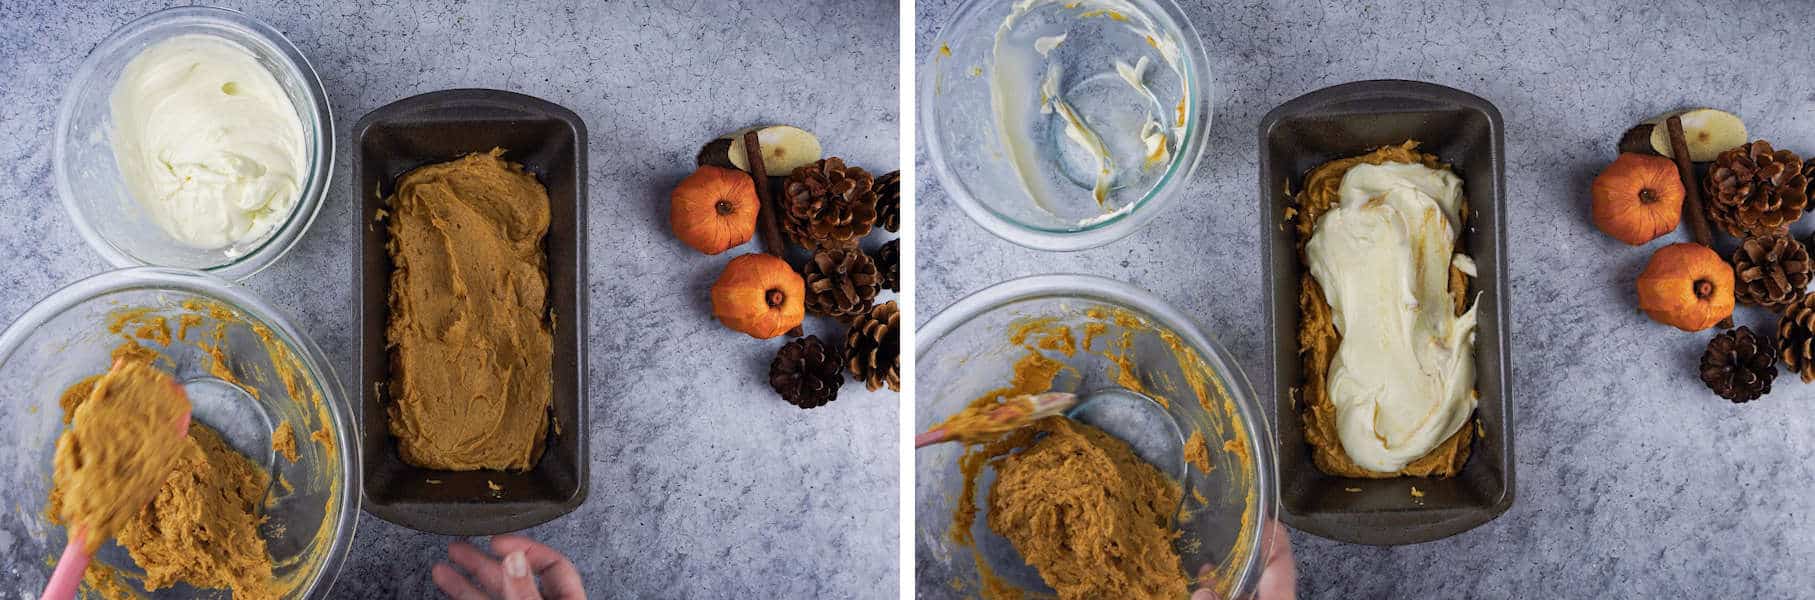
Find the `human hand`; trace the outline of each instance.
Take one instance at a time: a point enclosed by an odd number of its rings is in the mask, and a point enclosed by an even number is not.
[[[1277,520],[1267,524],[1268,538],[1272,541],[1254,597],[1257,600],[1296,600],[1296,568],[1288,532]],[[1209,565],[1205,565],[1199,572],[1199,589],[1193,592],[1190,600],[1222,600],[1214,590]]]
[[[520,535],[506,534],[491,537],[489,553],[465,542],[457,541],[449,544],[448,554],[453,564],[439,562],[432,568],[432,579],[444,594],[454,600],[584,600],[586,596],[580,575],[570,561],[558,551]],[[542,580],[540,590],[537,584],[538,577]],[[503,555],[502,559],[495,558],[494,553]]]

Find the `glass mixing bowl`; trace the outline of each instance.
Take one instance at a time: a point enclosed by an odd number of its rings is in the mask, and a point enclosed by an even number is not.
[[[202,270],[232,280],[242,280],[273,264],[293,247],[313,221],[330,184],[334,148],[332,118],[326,93],[315,72],[297,48],[272,27],[234,10],[208,7],[182,7],[160,11],[128,23],[105,38],[79,66],[61,103],[55,132],[53,156],[57,192],[84,240],[115,267],[150,265]],[[124,183],[112,149],[111,95],[126,65],[144,49],[170,38],[190,34],[213,35],[248,49],[286,91],[299,116],[306,138],[306,160],[300,194],[286,219],[260,239],[222,249],[202,250],[176,241],[147,216]]]
[[[0,540],[0,561],[28,590],[44,586],[66,541],[64,528],[47,522],[43,510],[52,481],[52,455],[63,426],[59,395],[74,382],[109,369],[111,353],[130,337],[159,356],[158,365],[171,371],[184,386],[193,405],[193,421],[216,429],[227,442],[273,476],[261,505],[267,521],[260,528],[276,566],[274,574],[289,598],[326,598],[353,538],[358,512],[358,436],[344,395],[323,354],[308,337],[268,303],[239,286],[200,272],[151,267],[113,271],[74,283],[35,305],[0,335],[0,475],[9,483],[0,494]],[[286,420],[295,428],[299,459],[293,463],[277,456],[270,443],[275,427]],[[122,547],[109,542],[94,558],[129,575],[142,574]],[[218,597],[219,590],[197,590],[181,584],[154,597]],[[168,324],[168,345],[139,328],[159,317]],[[219,346],[226,371],[240,386],[223,379],[207,346]],[[332,447],[310,440],[312,432],[325,431]]]
[[[1124,237],[1157,216],[1180,192],[1202,155],[1211,121],[1213,91],[1210,63],[1200,38],[1178,5],[1170,0],[967,0],[939,32],[918,84],[922,140],[943,188],[970,217],[992,233],[1020,245],[1043,250],[1076,250],[1103,245]],[[1103,198],[1097,198],[1098,154],[1112,157]],[[1070,123],[1082,122],[1100,144],[1079,142]],[[1155,157],[1152,134],[1163,133],[1165,150]],[[1131,79],[1124,73],[1143,66],[1142,76]],[[1051,90],[1042,86],[1053,72]]]
[[[917,333],[916,431],[926,431],[974,400],[1006,385],[1021,358],[1034,351],[1065,364],[1051,389],[1078,393],[1081,401],[1067,416],[1100,428],[1131,445],[1136,454],[1182,484],[1185,493],[1176,519],[1181,572],[1191,577],[1208,567],[1214,589],[1226,598],[1246,597],[1258,581],[1268,540],[1263,526],[1276,515],[1276,469],[1267,415],[1230,355],[1201,332],[1183,315],[1138,288],[1103,278],[1078,275],[1046,275],[1008,281],[968,296],[936,316]],[[958,444],[939,444],[916,451],[916,580],[921,597],[974,597],[981,588],[977,557],[1005,581],[1028,592],[1053,593],[1006,540],[988,530],[986,497],[994,474],[987,467],[979,478],[973,547],[954,542],[951,531],[962,480],[956,461],[964,449]],[[1183,448],[1193,432],[1202,433],[1209,451],[1210,472],[1187,466]],[[1050,343],[1045,332],[1070,332],[1072,343]]]

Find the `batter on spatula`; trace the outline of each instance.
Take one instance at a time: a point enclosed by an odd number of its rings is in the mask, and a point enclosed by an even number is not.
[[[86,545],[90,552],[120,531],[157,492],[179,456],[183,441],[173,428],[190,410],[187,400],[168,375],[142,362],[126,361],[77,392],[74,398],[65,395],[70,412],[65,415],[74,424],[59,438],[54,458],[55,516],[63,522],[86,526]]]
[[[273,564],[257,528],[264,518],[256,513],[270,476],[225,442],[218,433],[198,422],[190,425],[187,436],[177,435],[171,423],[190,406],[168,375],[141,360],[126,360],[107,374],[78,383],[64,393],[61,402],[71,426],[58,441],[53,487],[45,509],[52,523],[84,529],[90,550],[114,538],[144,571],[144,588],[153,591],[182,582],[201,588],[230,589],[235,599],[277,598],[283,593],[273,584]],[[102,597],[138,597],[115,580],[109,569],[97,564],[89,568],[84,582]]]

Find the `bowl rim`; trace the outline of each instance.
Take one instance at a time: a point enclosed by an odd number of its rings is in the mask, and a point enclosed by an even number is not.
[[[940,73],[936,57],[919,71],[917,86],[917,126],[922,149],[946,194],[975,222],[993,235],[1027,248],[1051,251],[1074,251],[1103,246],[1124,238],[1146,225],[1179,196],[1204,157],[1209,131],[1212,125],[1217,87],[1204,40],[1178,3],[1173,0],[1151,0],[1165,19],[1177,24],[1187,84],[1186,103],[1195,109],[1187,112],[1187,124],[1178,158],[1173,160],[1157,183],[1132,203],[1087,224],[1058,227],[1033,226],[1011,218],[980,200],[947,161],[945,147],[937,134],[937,113]],[[965,0],[939,28],[928,53],[935,54],[947,44],[947,34],[957,24],[977,17],[982,10],[1003,5],[999,0]]]
[[[1254,458],[1256,487],[1255,536],[1250,548],[1249,558],[1227,597],[1245,597],[1256,588],[1267,558],[1266,549],[1273,548],[1275,529],[1267,526],[1278,516],[1278,478],[1269,406],[1265,406],[1232,354],[1197,326],[1197,322],[1143,288],[1105,277],[1074,273],[1030,275],[1002,281],[969,294],[941,310],[915,332],[915,365],[921,364],[921,359],[945,336],[990,311],[1025,300],[1055,297],[1082,298],[1122,305],[1135,310],[1184,339],[1224,379],[1240,417],[1249,425],[1249,455]],[[922,376],[917,368],[915,378]]]
[[[297,244],[316,219],[332,182],[335,136],[331,105],[319,76],[303,54],[286,36],[266,23],[237,10],[205,6],[182,6],[152,12],[117,27],[92,48],[72,75],[59,103],[53,134],[53,178],[59,198],[81,237],[113,267],[157,266],[198,270],[240,282],[276,263]],[[93,82],[103,58],[112,56],[150,33],[166,27],[186,24],[208,24],[226,27],[272,49],[279,69],[299,83],[304,96],[293,100],[315,130],[314,142],[307,147],[307,172],[295,203],[286,218],[245,253],[226,262],[205,267],[155,264],[127,252],[99,232],[76,200],[77,187],[65,161],[77,100]],[[238,44],[244,40],[226,38]]]
[[[296,328],[282,311],[243,286],[198,270],[146,266],[107,271],[63,286],[31,306],[0,333],[0,365],[10,359],[41,326],[75,307],[109,293],[132,290],[167,290],[194,293],[224,303],[270,327],[287,344],[294,349],[320,390],[334,429],[334,458],[340,463],[343,475],[339,490],[330,492],[339,500],[339,513],[334,520],[335,531],[320,567],[310,580],[294,589],[304,597],[325,597],[332,588],[347,558],[359,525],[361,473],[354,461],[360,450],[360,437],[338,377],[328,359],[312,339]]]

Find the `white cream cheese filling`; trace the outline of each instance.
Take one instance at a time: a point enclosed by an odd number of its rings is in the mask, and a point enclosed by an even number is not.
[[[229,257],[242,254],[286,219],[299,198],[305,170],[306,137],[299,115],[279,81],[246,49],[219,37],[197,34],[172,38],[146,48],[128,63],[111,95],[113,150],[125,184],[151,221],[180,243],[200,249],[225,249]]]
[[[1462,199],[1461,180],[1452,173],[1415,164],[1354,165],[1345,175],[1339,189],[1339,203],[1319,218],[1306,248],[1308,263],[1329,304],[1341,341],[1328,371],[1328,394],[1337,411],[1338,434],[1346,453],[1358,466],[1378,472],[1395,472],[1428,453],[1466,424],[1476,405],[1474,347],[1476,316],[1474,307],[1457,317],[1449,287],[1450,265],[1472,274],[1474,261],[1455,251]]]

